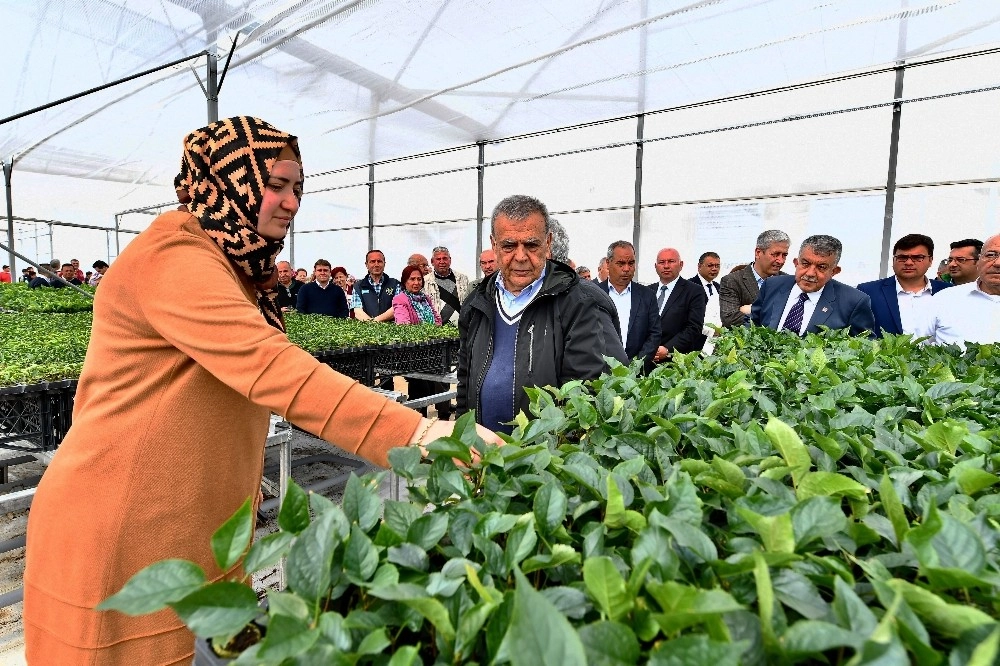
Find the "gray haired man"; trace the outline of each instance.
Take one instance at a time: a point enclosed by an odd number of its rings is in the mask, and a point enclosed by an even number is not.
[[[743,269],[725,276],[720,280],[719,301],[720,315],[723,326],[730,327],[742,325],[748,321],[751,308],[759,293],[760,287],[767,278],[780,274],[789,252],[790,238],[785,232],[778,230],[763,231],[757,238],[754,261]]]
[[[842,252],[842,243],[830,235],[814,235],[804,239],[794,263],[796,268],[795,275],[779,275],[765,281],[751,311],[751,319],[754,324],[798,335],[819,332],[821,326],[836,329],[848,328],[855,335],[874,331],[874,318],[869,295],[832,278],[841,272],[839,262]]]
[[[447,247],[439,246],[432,250],[431,263],[434,271],[425,281],[425,291],[432,299],[441,316],[442,323],[448,323],[457,324],[459,311],[470,290],[470,282],[467,276],[451,269],[451,255]]]
[[[532,197],[517,195],[501,200],[491,215],[491,243],[497,257],[498,271],[482,281],[465,302],[459,319],[460,343],[458,366],[457,413],[475,409],[477,422],[493,430],[511,433],[510,423],[520,411],[527,413],[530,402],[525,387],[559,386],[573,379],[594,379],[606,369],[604,332],[598,318],[599,306],[594,292],[564,263],[546,259],[553,244],[549,213],[543,203]]]

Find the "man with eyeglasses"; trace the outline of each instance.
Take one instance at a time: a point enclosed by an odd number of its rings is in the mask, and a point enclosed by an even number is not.
[[[925,334],[931,338],[930,342],[941,344],[956,344],[963,347],[966,342],[985,344],[1000,342],[1000,235],[993,235],[983,244],[976,263],[977,280],[937,293],[931,301]]]
[[[880,338],[883,333],[921,335],[926,329],[925,317],[932,295],[953,285],[940,280],[927,278],[926,274],[933,263],[934,242],[930,237],[920,234],[909,234],[898,239],[893,247],[893,277],[859,284],[857,289],[869,295],[875,319],[875,335]]]
[[[957,285],[967,284],[976,280],[978,276],[977,263],[984,244],[979,240],[970,238],[950,243],[951,252],[948,258],[948,268],[952,284]]]

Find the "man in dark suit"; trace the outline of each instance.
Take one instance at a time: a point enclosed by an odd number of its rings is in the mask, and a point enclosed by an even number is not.
[[[677,250],[672,248],[665,248],[658,252],[655,267],[660,281],[649,286],[655,296],[660,319],[660,341],[653,358],[653,362],[660,362],[669,358],[673,352],[687,353],[700,350],[704,342],[702,328],[704,323],[707,298],[706,292],[692,282],[679,278],[683,263]]]
[[[721,267],[721,258],[717,253],[709,251],[702,254],[699,259],[697,274],[689,280],[705,290],[708,299],[706,307],[705,323],[703,327],[702,346],[708,337],[715,335],[714,329],[709,328],[708,324],[722,325],[721,320],[719,299],[720,285],[717,280]],[[711,353],[711,350],[706,350],[706,353]]]
[[[859,284],[857,289],[869,295],[875,319],[875,335],[880,338],[883,333],[899,334],[906,333],[916,336],[922,335],[926,329],[924,320],[933,295],[942,289],[954,286],[941,280],[927,278],[926,273],[933,264],[934,243],[930,237],[920,234],[909,234],[898,239],[893,247],[893,277]]]
[[[607,263],[609,278],[599,285],[609,296],[616,308],[620,324],[621,337],[625,342],[625,351],[629,359],[642,358],[648,368],[660,340],[660,320],[655,296],[651,291],[633,280],[636,262],[633,244],[623,240],[611,244],[608,249]]]
[[[786,330],[799,335],[818,332],[821,325],[831,328],[849,328],[853,335],[874,331],[874,317],[869,296],[861,291],[832,279],[842,269],[838,266],[843,244],[837,239],[827,235],[813,235],[804,240],[794,264],[796,268],[795,275],[779,275],[765,281],[751,311],[751,323],[779,330]]]
[[[757,238],[754,261],[743,269],[723,277],[720,283],[720,314],[723,326],[729,328],[745,324],[750,314],[750,308],[758,296],[760,286],[766,278],[780,274],[789,252],[790,238],[785,232],[778,230],[763,231]]]

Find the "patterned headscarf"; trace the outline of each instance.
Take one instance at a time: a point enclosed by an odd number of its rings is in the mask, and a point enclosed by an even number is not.
[[[245,273],[255,285],[259,307],[267,322],[280,330],[284,330],[284,322],[277,302],[275,261],[283,246],[283,242],[269,240],[258,234],[256,229],[260,207],[270,170],[279,158],[301,161],[296,137],[281,131],[258,118],[239,116],[218,121],[185,137],[180,171],[174,182],[180,201],[186,193],[188,199],[187,206],[209,236],[214,239],[231,262]]]

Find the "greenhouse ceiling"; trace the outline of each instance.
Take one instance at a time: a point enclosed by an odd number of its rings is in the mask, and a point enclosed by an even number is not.
[[[59,175],[90,181],[59,180],[61,191],[67,182],[114,181],[140,190],[168,187],[176,170],[182,134],[206,123],[206,56],[193,57],[208,50],[221,73],[232,54],[218,97],[218,115],[255,114],[301,137],[307,174],[433,150],[769,89],[931,56],[1000,44],[1000,7],[995,0],[633,0],[280,0],[0,0],[8,65],[0,82],[0,116],[6,119],[45,104],[185,57],[191,60],[0,125],[0,159],[12,163],[16,190],[18,174]],[[18,204],[21,215],[44,215],[42,200]]]

